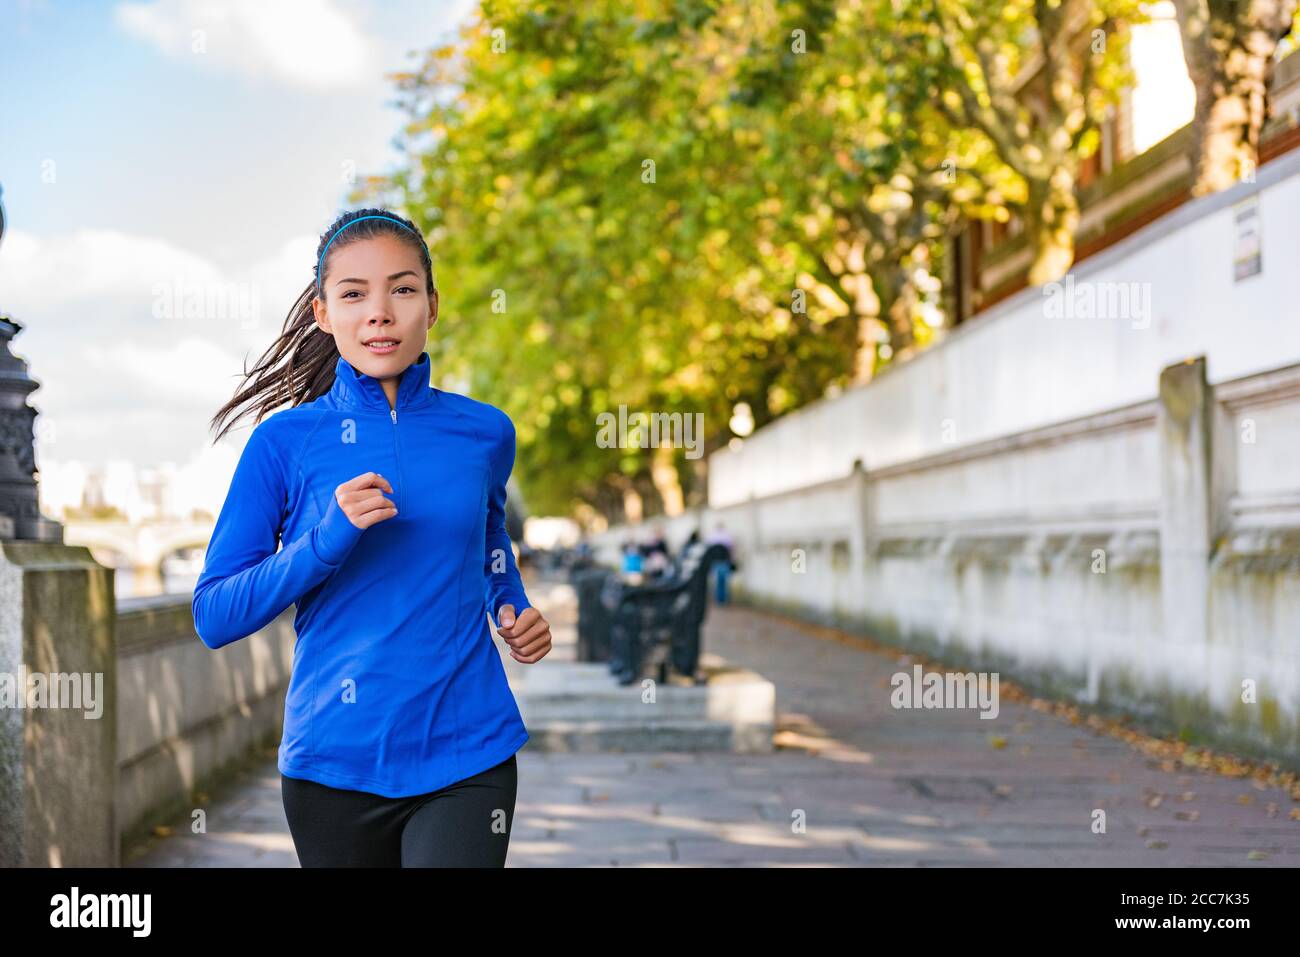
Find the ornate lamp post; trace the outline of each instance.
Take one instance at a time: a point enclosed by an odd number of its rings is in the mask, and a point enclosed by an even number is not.
[[[0,312],[0,539],[20,539],[61,543],[63,539],[63,524],[43,517],[39,512],[34,450],[34,422],[37,412],[27,402],[27,396],[39,387],[39,383],[28,375],[26,362],[11,353],[10,342],[24,326],[6,313]],[[0,188],[0,242],[3,238],[6,222]]]

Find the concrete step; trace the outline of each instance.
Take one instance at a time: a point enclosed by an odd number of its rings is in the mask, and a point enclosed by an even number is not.
[[[673,693],[676,689],[655,689],[654,699],[643,699],[640,689],[624,689],[623,693],[609,692],[587,695],[530,696],[519,702],[521,710],[527,709],[526,716],[538,720],[566,720],[583,721],[616,720],[635,722],[662,722],[668,720],[722,720],[727,723],[742,719],[746,714],[752,714],[754,720],[763,721],[766,715],[762,700],[751,701],[752,693],[747,689],[726,695],[685,695]]]
[[[527,748],[540,751],[592,753],[599,752],[708,752],[759,753],[773,751],[771,725],[748,724],[735,726],[713,721],[657,721],[653,722],[526,720],[529,736]]]
[[[648,680],[621,687],[604,663],[557,662],[547,667],[512,673],[512,687],[530,737],[530,747],[540,750],[571,751],[626,751],[639,750],[748,752],[771,750],[775,714],[775,690],[773,684],[755,673],[734,667],[708,653],[702,656],[697,682],[677,678],[664,684]]]

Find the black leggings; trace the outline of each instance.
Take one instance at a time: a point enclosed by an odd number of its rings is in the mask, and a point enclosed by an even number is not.
[[[301,867],[504,867],[517,792],[517,761],[514,755],[494,767],[433,792],[396,799],[358,790],[337,789],[312,781],[280,775],[284,808]]]

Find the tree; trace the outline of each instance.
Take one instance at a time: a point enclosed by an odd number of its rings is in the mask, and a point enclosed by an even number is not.
[[[483,0],[480,17],[411,71],[393,76],[409,119],[401,141],[409,159],[396,173],[367,180],[354,199],[373,198],[406,211],[430,237],[443,313],[428,346],[438,370],[511,415],[520,441],[516,472],[534,513],[568,513],[586,504],[609,518],[678,508],[703,496],[705,462],[679,448],[600,448],[595,439],[599,413],[672,411],[704,415],[703,456],[732,440],[728,424],[739,402],[751,407],[755,428],[926,344],[935,333],[930,297],[947,234],[963,216],[1008,216],[1007,203],[1025,203],[1034,142],[1013,120],[994,110],[995,130],[1015,147],[1017,169],[982,127],[952,122],[965,100],[948,94],[960,78],[927,0],[591,0]],[[974,19],[999,37],[994,57],[1021,64],[1025,13],[1015,27]],[[978,105],[989,98],[978,84],[966,96]],[[793,37],[804,32],[806,56]]]
[[[775,308],[770,275],[788,273],[787,254],[751,230],[754,206],[769,200],[773,166],[757,168],[746,132],[735,126],[727,76],[747,42],[749,7],[667,0],[639,6],[608,0],[583,4],[494,0],[452,45],[430,52],[419,69],[396,77],[408,113],[406,169],[368,182],[364,191],[408,211],[429,234],[439,277],[443,315],[429,345],[438,368],[469,381],[471,393],[506,409],[516,421],[521,449],[517,470],[534,512],[567,512],[583,501],[608,514],[669,508],[702,493],[703,459],[687,460],[683,449],[600,448],[595,441],[597,414],[616,410],[700,412],[705,418],[704,455],[731,439],[727,424],[737,402],[749,402],[757,425],[821,395],[846,374],[856,330],[821,308],[790,316]]]
[[[784,161],[784,234],[806,252],[816,293],[837,296],[862,328],[858,379],[868,379],[878,365],[897,360],[934,339],[938,309],[930,300],[946,243],[963,217],[1005,216],[1000,191],[1012,185],[1011,175],[982,138],[964,129],[950,128],[930,106],[915,68],[918,61],[899,49],[894,11],[889,4],[863,0],[802,0],[781,4],[784,16],[764,55],[754,52],[742,89],[745,102],[760,105],[752,120]]]
[[[1214,193],[1250,176],[1258,163],[1260,132],[1266,118],[1267,100],[1278,42],[1300,25],[1297,0],[1174,0],[1187,69],[1197,94],[1190,154],[1194,174],[1193,196]]]
[[[1026,195],[1020,207],[1034,255],[1028,278],[1031,285],[1053,281],[1064,275],[1074,261],[1074,236],[1080,220],[1076,191],[1080,162],[1098,148],[1100,122],[1121,86],[1132,79],[1125,65],[1126,25],[1144,18],[1137,0],[1017,0],[988,4],[957,0],[900,0],[906,31],[915,38],[908,49],[927,62],[916,69],[928,78],[934,104],[954,126],[977,128],[990,139],[1000,158],[1024,180]]]

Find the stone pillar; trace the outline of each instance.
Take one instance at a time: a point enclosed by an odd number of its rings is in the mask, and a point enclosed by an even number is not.
[[[863,616],[868,610],[866,606],[867,592],[865,586],[866,576],[876,548],[873,483],[866,471],[861,458],[855,458],[850,473],[851,492],[853,507],[851,520],[850,539],[852,579],[855,583],[854,612]]]
[[[1186,668],[1188,674],[1205,675],[1208,628],[1209,564],[1217,526],[1213,455],[1216,414],[1214,394],[1208,383],[1205,357],[1201,356],[1163,369],[1159,381],[1159,406],[1157,418],[1160,468],[1161,518],[1160,536],[1162,604],[1165,640],[1180,648],[1179,655],[1171,659]]]
[[[759,578],[760,568],[765,566],[759,564],[764,546],[759,515],[759,504],[752,489],[748,494],[743,508],[744,522],[747,540],[743,544],[733,528],[733,538],[739,547],[739,554],[735,556],[749,573],[749,598],[753,598],[754,594],[770,590],[770,583]],[[733,575],[733,591],[744,591]],[[785,560],[788,565],[788,555]]]
[[[86,547],[0,539],[0,868],[23,866],[117,867],[120,861],[116,815],[117,735],[114,572],[96,563]],[[45,684],[45,701],[28,693]]]

